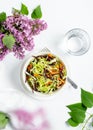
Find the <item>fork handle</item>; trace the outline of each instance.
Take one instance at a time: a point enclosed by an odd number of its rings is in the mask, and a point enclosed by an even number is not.
[[[70,83],[73,88],[77,89],[78,88],[77,84],[73,81],[71,81],[73,80],[68,77],[67,78],[67,81]]]

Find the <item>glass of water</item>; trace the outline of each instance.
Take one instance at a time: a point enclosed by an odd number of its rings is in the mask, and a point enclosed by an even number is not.
[[[90,38],[88,34],[85,30],[78,28],[74,28],[76,29],[73,29],[67,32],[65,35],[63,43],[65,45],[63,47],[67,53],[73,55],[77,56],[85,54],[89,49],[90,47]]]

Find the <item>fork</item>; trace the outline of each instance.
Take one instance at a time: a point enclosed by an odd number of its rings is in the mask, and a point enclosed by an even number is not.
[[[39,52],[52,52],[46,47],[45,47]]]

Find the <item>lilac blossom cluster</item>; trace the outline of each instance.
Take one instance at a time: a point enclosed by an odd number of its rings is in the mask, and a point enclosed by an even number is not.
[[[6,35],[5,32],[0,32],[0,60],[3,60],[6,55],[10,52],[13,52],[16,57],[20,59],[22,59],[23,58],[25,54],[25,50],[30,51],[33,49],[34,45],[34,36],[39,34],[39,33],[47,28],[47,25],[45,21],[38,19],[29,19],[27,16],[23,15],[15,15],[11,16],[8,16],[4,22],[3,21],[2,26],[7,33],[8,31],[8,33],[13,35],[15,39],[15,44],[14,44],[12,49],[10,51],[4,44],[3,46],[2,38]]]
[[[7,114],[10,116],[12,126],[17,130],[50,130],[51,126],[46,116],[46,114],[44,110],[42,109],[37,109],[36,111],[30,112],[27,111],[22,109],[18,109],[18,110],[11,111],[11,112]]]

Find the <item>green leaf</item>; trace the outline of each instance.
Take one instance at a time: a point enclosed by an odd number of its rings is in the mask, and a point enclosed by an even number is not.
[[[82,89],[81,90],[81,100],[84,106],[88,107],[89,108],[93,107],[93,94],[89,92]]]
[[[91,122],[91,126],[93,127],[93,122]]]
[[[33,11],[31,15],[32,18],[34,19],[38,19],[42,17],[42,13],[40,5],[36,7]]]
[[[70,126],[75,127],[79,125],[80,124],[72,120],[74,119],[71,118],[67,120],[67,122]]]
[[[9,122],[9,118],[8,117],[5,113],[1,112],[0,113],[0,129],[4,129],[8,123]]]
[[[85,112],[83,110],[77,109],[79,110],[75,109],[73,111],[69,112],[69,114],[73,120],[74,121],[78,123],[83,123],[83,122],[85,118]]]
[[[8,49],[12,49],[15,42],[15,39],[12,34],[8,35],[5,35],[2,39],[3,43]]]
[[[0,14],[0,22],[4,22],[6,19],[6,14],[7,13],[3,12],[1,13]]]
[[[29,13],[27,6],[22,3],[21,6],[21,8],[20,13],[24,15],[28,15]]]
[[[74,109],[77,110],[75,109],[80,110],[86,111],[88,109],[81,103],[77,103],[73,104],[67,106],[72,112]]]

